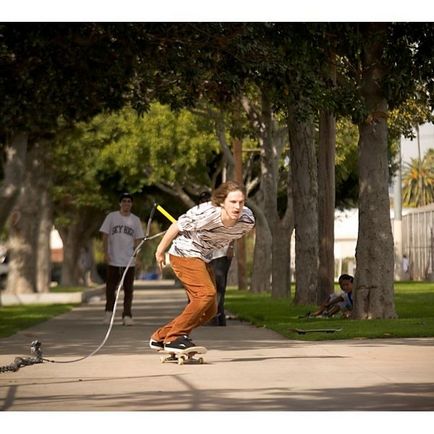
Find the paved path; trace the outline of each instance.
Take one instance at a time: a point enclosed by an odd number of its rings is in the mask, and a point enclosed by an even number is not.
[[[132,327],[122,327],[119,312],[109,340],[96,355],[76,363],[45,363],[21,368],[18,372],[0,373],[0,409],[12,411],[65,410],[158,411],[162,410],[213,411],[231,411],[370,410],[434,410],[434,339],[400,339],[305,342],[288,340],[273,332],[236,321],[229,321],[228,327],[202,327],[193,332],[194,341],[209,348],[205,365],[191,365],[161,364],[157,353],[148,348],[147,340],[154,329],[176,314],[186,302],[183,291],[172,287],[155,289],[146,288],[135,290],[134,310],[136,324]],[[90,354],[101,342],[108,328],[100,323],[103,316],[103,300],[87,304],[83,304],[72,311],[0,341],[0,367],[11,363],[16,356],[29,356],[30,342],[36,338],[42,342],[44,358],[66,361]]]

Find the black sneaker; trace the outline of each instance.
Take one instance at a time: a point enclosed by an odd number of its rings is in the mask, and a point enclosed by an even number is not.
[[[150,348],[156,350],[160,350],[164,349],[164,342],[162,341],[158,341],[151,338],[149,342],[149,344]]]
[[[192,347],[196,346],[188,336],[185,335],[180,337],[171,342],[168,342],[164,344],[164,350],[167,351],[180,352]]]

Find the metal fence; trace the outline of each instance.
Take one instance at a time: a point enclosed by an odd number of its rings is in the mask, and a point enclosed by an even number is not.
[[[402,217],[402,242],[403,252],[408,258],[408,272],[410,280],[433,280],[434,276],[434,203],[424,207],[409,209]]]

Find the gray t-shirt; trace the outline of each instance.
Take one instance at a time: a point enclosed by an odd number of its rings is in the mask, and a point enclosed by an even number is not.
[[[144,238],[144,232],[139,218],[135,215],[131,213],[127,216],[123,216],[119,211],[114,211],[107,215],[99,231],[108,235],[108,250],[111,260],[110,265],[120,267],[124,267],[128,265],[128,263],[134,252],[134,242],[138,239]],[[133,259],[130,265],[135,266],[135,259]]]
[[[177,221],[180,232],[177,237],[173,240],[169,253],[175,256],[188,257],[196,257],[200,258],[206,262],[210,262],[213,258],[213,252],[218,249],[225,247],[232,241],[240,238],[254,227],[255,223],[255,219],[252,212],[249,208],[244,207],[241,216],[234,226],[230,227],[224,227],[221,217],[222,208],[214,206],[211,202],[207,202],[194,207],[181,216]]]

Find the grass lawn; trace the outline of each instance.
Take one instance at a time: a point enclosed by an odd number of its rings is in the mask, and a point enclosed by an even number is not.
[[[0,338],[10,336],[22,330],[66,312],[72,309],[75,306],[71,304],[57,304],[53,305],[30,305],[8,306],[4,306],[0,307]]]
[[[39,305],[33,304],[35,305],[0,306],[0,338],[10,336],[21,330],[28,328],[34,325],[71,310],[76,305],[72,304],[55,304]],[[81,292],[87,288],[81,287],[73,287],[58,286],[50,288],[50,292],[54,293],[71,292]]]
[[[230,288],[227,293],[225,304],[225,308],[240,319],[250,322],[259,327],[265,327],[273,330],[291,339],[302,340],[326,340],[349,339],[402,337],[434,337],[434,283],[416,282],[401,282],[395,284],[395,302],[398,319],[390,320],[354,320],[339,318],[321,318],[309,319],[300,317],[310,311],[314,311],[317,306],[296,306],[288,299],[271,299],[270,294],[254,294]],[[329,328],[342,329],[342,331],[331,333],[310,333],[301,335],[291,329],[295,328],[308,329]]]
[[[57,285],[59,286],[54,286],[50,288],[50,293],[65,293],[82,292],[88,288],[83,287],[67,286],[63,286]]]
[[[406,282],[395,283],[395,300],[396,308],[399,318],[392,320],[353,320],[338,318],[311,319],[299,318],[308,312],[314,310],[316,306],[297,306],[287,299],[271,299],[270,294],[254,294],[233,289],[228,289],[225,306],[227,310],[236,315],[239,319],[250,322],[259,327],[267,327],[291,339],[306,340],[324,340],[403,337],[434,337],[434,283]],[[8,336],[70,310],[75,306],[71,304],[56,305],[0,306],[0,338]],[[292,330],[296,328],[306,329],[329,328],[343,329],[335,333],[310,333],[302,336]],[[84,289],[77,287],[72,288],[56,287],[53,292],[80,291]]]

